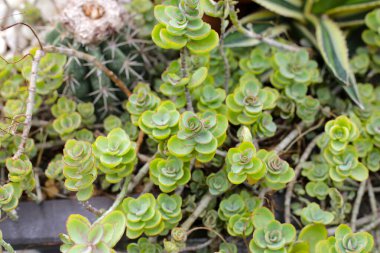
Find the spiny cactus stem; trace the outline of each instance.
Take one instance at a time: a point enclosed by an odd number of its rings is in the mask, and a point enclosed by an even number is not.
[[[2,239],[0,241],[0,247],[4,248],[6,252],[11,253],[15,253],[14,249],[13,248],[10,244],[6,242]]]
[[[40,61],[44,54],[44,51],[40,50],[37,50],[32,62],[32,67],[29,85],[28,90],[28,97],[26,103],[26,107],[25,118],[22,135],[21,137],[21,141],[16,152],[13,157],[13,159],[17,159],[23,154],[25,147],[26,142],[31,128],[32,117],[35,100],[36,87],[36,83],[38,76],[38,70]]]
[[[357,218],[363,197],[365,192],[367,181],[366,179],[365,181],[361,182],[361,183],[357,192],[356,198],[353,206],[351,220],[350,224],[352,229],[352,231],[356,232],[357,223],[356,225]]]
[[[297,179],[300,174],[302,168],[302,164],[308,159],[310,155],[317,143],[318,138],[322,135],[320,134],[311,141],[306,148],[299,161],[298,164],[295,169],[295,175],[294,179],[290,182],[289,182],[286,190],[285,201],[284,206],[285,204],[285,209],[284,216],[286,224],[291,222],[290,217],[290,209],[291,199],[293,191],[293,189],[297,181]]]
[[[285,50],[289,51],[296,52],[302,49],[301,47],[297,46],[290,45],[279,42],[274,39],[258,34],[252,30],[246,29],[240,22],[237,15],[238,11],[236,11],[233,5],[230,9],[230,18],[234,27],[241,33],[250,38],[255,39],[274,47]]]
[[[99,223],[102,219],[112,212],[120,205],[127,193],[129,182],[130,184],[131,176],[128,176],[125,180],[120,191],[111,207],[104,212],[103,213],[94,223],[95,224]]]
[[[188,76],[187,70],[186,57],[186,48],[182,48],[180,51],[181,72],[182,78],[184,78]],[[191,95],[189,90],[187,86],[186,85],[185,92],[187,104],[187,110],[194,112],[194,108],[193,108]]]
[[[274,151],[278,154],[283,150],[299,135],[302,130],[305,124],[301,123],[296,127],[274,148]]]
[[[89,54],[84,53],[73,49],[68,48],[51,46],[48,46],[43,49],[47,52],[54,53],[58,53],[79,58],[93,64],[95,66],[102,71],[113,81],[118,88],[124,92],[127,97],[128,97],[132,94],[131,92],[127,87],[122,80],[118,78],[116,74],[108,68],[100,61],[95,57]]]
[[[194,211],[187,219],[182,225],[181,227],[186,230],[189,230],[192,225],[203,211],[206,209],[210,202],[215,196],[211,195],[209,192],[205,194],[199,202],[198,201],[197,207]]]

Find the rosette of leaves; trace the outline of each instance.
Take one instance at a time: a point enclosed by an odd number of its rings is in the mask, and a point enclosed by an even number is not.
[[[306,177],[311,181],[323,181],[327,179],[329,174],[329,166],[327,163],[323,163],[314,161],[309,161],[311,162],[304,163],[302,166],[302,172],[301,170],[302,175]]]
[[[148,238],[142,238],[138,239],[137,243],[132,243],[128,244],[127,249],[128,252],[131,253],[162,253],[163,251],[163,249],[159,244],[150,242]]]
[[[241,78],[239,82],[239,86],[236,87],[233,93],[227,96],[226,102],[228,111],[227,113],[228,119],[232,124],[237,125],[243,124],[244,125],[250,125],[257,121],[263,110],[268,110],[272,109],[276,106],[276,102],[279,96],[279,94],[277,90],[268,87],[262,88],[262,85],[258,79],[253,76],[249,78]]]
[[[356,125],[346,116],[342,115],[333,120],[328,121],[325,125],[325,132],[329,139],[329,146],[328,144],[329,149],[332,153],[336,154],[345,150],[349,142],[354,141],[359,135],[359,131]]]
[[[31,159],[35,157],[37,153],[37,150],[34,139],[32,138],[27,138],[24,149],[24,151],[23,153],[29,157]],[[13,154],[17,152],[18,147],[19,147],[22,140],[22,137],[17,135],[16,136],[12,136],[11,141],[9,144],[8,148],[11,153]]]
[[[309,196],[318,198],[320,200],[324,200],[328,194],[329,192],[329,188],[327,184],[325,182],[321,181],[318,181],[314,182],[309,182],[307,183],[305,188],[306,190],[306,192]]]
[[[259,158],[264,162],[266,169],[266,173],[264,179],[264,185],[272,189],[277,190],[284,188],[288,182],[289,182],[294,178],[295,174],[293,168],[291,168],[287,162],[283,160],[277,155],[275,151],[267,151],[263,149],[258,151],[257,156]]]
[[[130,141],[129,137],[123,129],[119,128],[115,128],[106,136],[99,136],[96,140],[92,145],[93,152],[96,159],[98,169],[102,171],[106,176],[106,180],[110,183],[118,183],[124,178],[130,175],[133,171],[133,169],[137,161],[135,149],[135,143]]]
[[[319,241],[316,246],[316,252],[335,252],[348,253],[353,252],[362,253],[371,252],[374,246],[374,240],[371,234],[364,232],[353,233],[350,227],[344,224],[338,226],[335,232],[335,237],[330,237],[325,240]]]
[[[49,163],[47,169],[45,170],[45,174],[48,179],[51,179],[60,180],[64,179],[63,172],[64,163],[63,162],[63,157],[61,154],[57,154]]]
[[[167,68],[162,74],[161,77],[163,82],[159,88],[162,93],[167,96],[172,97],[176,97],[175,103],[178,108],[183,107],[186,103],[185,91],[187,87],[190,91],[194,91],[198,87],[205,81],[207,77],[208,71],[207,67],[202,66],[198,66],[190,62],[192,64],[186,69],[188,73],[186,76],[183,76],[180,60],[182,59],[177,59],[179,60],[172,61]],[[187,59],[184,60],[187,62]]]
[[[236,214],[232,215],[228,221],[227,230],[230,235],[243,237],[251,235],[254,229],[249,212],[244,214]]]
[[[310,223],[327,225],[331,223],[334,219],[334,215],[330,212],[322,210],[318,204],[316,203],[309,203],[306,207],[302,209],[301,214],[301,220],[304,225],[310,224]]]
[[[14,74],[7,78],[3,83],[2,87],[0,87],[0,94],[3,98],[8,99],[14,99],[18,97],[19,95],[20,88],[24,82],[24,78],[19,74]],[[1,77],[1,73],[0,75]]]
[[[380,9],[375,9],[366,15],[365,20],[365,22],[366,26],[370,29],[366,29],[362,34],[362,38],[365,43],[371,46],[379,47],[380,45],[380,36],[379,32],[380,22]]]
[[[89,126],[95,123],[96,119],[95,112],[95,108],[93,103],[89,102],[87,103],[79,103],[77,106],[77,110],[80,115],[81,115],[82,121],[84,125]]]
[[[46,53],[41,59],[39,64],[38,69],[36,84],[36,90],[37,94],[44,95],[49,94],[57,90],[61,86],[64,81],[64,65],[65,67],[67,57],[62,54]],[[26,80],[30,81],[31,74],[32,70],[32,60],[28,59],[23,63],[22,74]]]
[[[371,171],[373,172],[377,172],[380,168],[380,151],[378,148],[374,148],[370,151],[369,151],[367,155],[363,160],[364,165]]]
[[[314,98],[310,96],[307,96],[302,99],[296,103],[297,107],[296,113],[298,117],[304,121],[306,123],[310,123],[314,122],[318,113],[320,109],[320,104],[319,100]]]
[[[60,136],[63,140],[70,138],[72,133],[80,127],[82,119],[79,113],[75,112],[70,112],[72,113],[64,113],[62,114],[57,118],[53,121],[53,127],[54,129]]]
[[[209,175],[208,176],[206,180],[206,183],[211,194],[216,196],[221,194],[225,192],[229,189],[230,185],[225,172],[224,171],[220,171],[216,173],[212,173]]]
[[[272,68],[272,63],[271,59],[273,54],[273,49],[267,44],[262,43],[264,44],[260,44],[252,49],[249,56],[245,58],[240,59],[239,64],[240,68],[245,71],[250,72],[254,74],[259,75],[267,71]]]
[[[9,212],[15,209],[18,205],[19,199],[22,193],[21,188],[15,184],[13,183],[6,183],[8,184],[1,185],[0,188],[0,209],[4,211],[5,212]]]
[[[276,124],[273,120],[272,114],[265,112],[260,115],[258,119],[252,126],[252,131],[253,135],[258,137],[261,138],[269,137],[273,137],[277,130],[277,128]]]
[[[173,102],[169,101],[164,101],[157,107],[155,111],[145,111],[141,116],[138,123],[141,130],[156,140],[161,141],[166,139],[177,132],[178,128],[178,124],[180,117],[180,113],[176,110],[176,106]]]
[[[199,161],[205,163],[211,161],[215,154],[217,147],[223,144],[226,137],[226,131],[228,127],[228,121],[225,116],[209,111],[198,114],[189,111],[185,111],[181,116],[179,123],[179,129],[178,133],[169,139],[167,146],[170,153],[176,156],[187,160],[193,156]]]
[[[353,140],[353,145],[357,151],[358,157],[362,158],[367,156],[367,155],[374,147],[372,140],[372,138],[364,133],[361,135],[354,141]]]
[[[90,143],[71,139],[66,142],[63,152],[64,153],[63,160],[63,174],[65,177],[65,188],[71,191],[76,191],[78,200],[83,201],[87,200],[91,197],[94,188],[93,183],[97,176],[97,171],[95,167],[95,161]]]
[[[141,195],[137,199],[130,197],[124,199],[122,203],[122,209],[126,216],[126,233],[127,237],[131,239],[135,239],[139,237],[144,233],[148,236],[156,236],[162,233],[165,228],[165,223],[162,216],[160,211],[157,208],[157,201],[151,193],[146,193]]]
[[[155,43],[158,46],[165,49],[174,49],[178,50],[187,47],[193,54],[203,54],[211,51],[219,44],[219,38],[217,33],[211,29],[211,26],[202,20],[203,11],[199,0],[180,0],[178,6],[166,5],[157,5],[154,9],[154,15],[159,23],[153,28],[152,35],[152,39]]]
[[[215,88],[213,85],[209,84],[210,85],[206,85],[202,88],[200,96],[197,104],[197,108],[201,111],[203,112],[209,110],[213,111],[218,113],[225,114],[227,110],[225,104],[224,106],[224,101],[226,97],[226,91],[220,88]]]
[[[76,131],[74,136],[76,140],[85,141],[92,143],[93,142],[95,138],[94,137],[94,133],[91,131],[87,129],[83,128],[82,130]]]
[[[122,126],[122,122],[120,118],[114,115],[109,115],[104,119],[103,124],[104,128],[107,133],[112,132],[110,131],[116,128],[121,128]]]
[[[342,152],[338,154],[334,154],[330,149],[324,149],[324,157],[330,166],[329,174],[331,179],[336,182],[341,182],[350,177],[351,178],[357,181],[363,181],[367,179],[369,174],[368,170],[358,159],[358,154],[354,146],[348,145]]]
[[[160,98],[152,91],[151,90],[148,84],[144,83],[140,83],[136,85],[137,86],[133,89],[133,93],[129,98],[124,104],[124,106],[129,113],[130,113],[132,122],[134,125],[138,125],[138,121],[142,113],[148,110],[153,110],[158,106],[160,102]]]
[[[219,218],[224,221],[228,221],[234,214],[243,214],[246,212],[246,208],[244,200],[241,195],[237,194],[233,194],[228,197],[223,199],[220,204],[218,210]]]
[[[20,185],[22,189],[29,191],[33,190],[35,185],[35,181],[33,173],[33,168],[32,164],[29,159],[24,153],[23,155],[16,159],[10,158],[12,157],[7,158],[5,164],[8,171],[8,175],[9,181]]]
[[[153,13],[154,8],[154,4],[149,0],[133,0],[127,3],[126,2],[125,7],[128,13],[132,15],[133,22],[136,27],[139,34],[139,37],[145,38],[150,36],[152,30],[155,24],[155,21]]]
[[[60,238],[63,243],[60,248],[62,253],[82,252],[91,253],[112,253],[116,252],[112,249],[121,238],[125,229],[126,219],[124,215],[121,211],[113,211],[104,217],[98,222],[91,224],[88,219],[78,214],[70,215],[66,223],[67,234],[60,234]]]
[[[270,211],[270,210],[264,207],[256,209],[252,215],[252,221],[254,225],[255,229],[252,240],[250,242],[249,247],[252,252],[263,253],[286,252],[287,246],[292,243],[295,239],[296,235],[296,231],[292,224],[281,224],[279,221],[275,220],[274,215]]]
[[[271,76],[271,83],[277,88],[281,89],[291,84],[297,83],[298,84],[305,84],[307,85],[318,82],[319,78],[319,74],[318,65],[316,61],[310,60],[308,52],[304,49],[295,52],[279,51],[274,54],[274,58],[275,70]]]
[[[372,115],[366,123],[365,129],[366,127],[366,132],[372,137],[373,143],[375,146],[380,147],[380,114],[378,113],[376,113]]]
[[[240,184],[244,182],[247,178],[251,181],[258,181],[264,176],[266,172],[266,168],[262,160],[256,157],[256,149],[254,145],[250,142],[242,142],[239,146],[229,149],[226,158],[226,169],[228,178],[231,183],[236,184]]]
[[[193,196],[199,197],[204,195],[208,190],[208,187],[206,183],[206,178],[203,171],[200,169],[196,169],[192,171],[192,173],[191,180],[189,184],[190,190]]]
[[[371,61],[369,53],[366,49],[367,48],[358,48],[355,53],[355,54],[350,60],[350,65],[352,70],[355,74],[364,75],[368,70],[370,66]]]
[[[170,196],[167,194],[160,194],[157,198],[157,205],[158,209],[162,216],[163,221],[165,225],[166,234],[170,229],[171,229],[177,226],[179,222],[182,218],[182,212],[181,208],[182,204],[182,199],[179,195],[175,195],[175,194]]]
[[[221,226],[220,221],[218,217],[218,213],[216,210],[212,209],[213,210],[207,210],[203,217],[202,218],[202,222],[204,226],[209,228],[216,229],[217,229]],[[210,232],[209,231],[208,236],[213,237],[217,236],[214,234],[216,233]]]
[[[26,103],[23,101],[19,99],[11,99],[7,100],[4,107],[3,108],[3,112],[5,117],[12,118],[19,117],[19,115],[23,115],[24,114],[24,110],[26,107]],[[22,120],[24,117],[20,117],[22,118],[18,118],[18,120]]]
[[[217,252],[222,253],[237,253],[238,251],[237,245],[232,243],[228,243],[222,242],[224,243],[221,243],[219,247],[219,251]]]
[[[51,107],[51,111],[54,117],[57,118],[61,116],[62,114],[67,113],[71,113],[76,111],[77,105],[74,101],[64,96],[58,99],[55,104]]]
[[[160,158],[156,158],[150,162],[150,177],[152,181],[155,185],[159,186],[160,190],[166,193],[170,192],[174,190],[179,186],[185,185],[189,181],[191,177],[190,166],[190,162],[185,162],[178,158],[174,156],[170,156],[166,159]]]

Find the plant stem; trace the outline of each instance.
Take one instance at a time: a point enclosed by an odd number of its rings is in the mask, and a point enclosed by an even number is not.
[[[292,198],[293,189],[297,181],[298,176],[299,176],[301,171],[302,165],[309,157],[311,153],[316,145],[317,141],[320,136],[319,134],[318,136],[313,139],[306,148],[300,159],[298,164],[295,169],[295,176],[291,182],[289,182],[286,191],[285,197],[285,201],[284,206],[285,204],[285,210],[284,214],[286,223],[290,223],[291,222],[290,217],[291,213],[290,212],[291,196]]]
[[[210,245],[215,239],[216,238],[213,238],[208,240],[203,243],[195,245],[196,246],[187,247],[180,251],[181,252],[194,252],[204,248]]]
[[[380,217],[378,217],[378,218],[369,224],[363,227],[358,231],[360,232],[367,232],[372,230],[378,226],[380,225]]]
[[[36,149],[47,149],[52,148],[58,146],[63,146],[65,143],[65,141],[59,140],[55,140],[53,141],[46,142],[42,143],[39,143],[35,145]]]
[[[13,157],[13,159],[17,159],[23,154],[25,147],[26,142],[31,128],[32,116],[35,103],[36,84],[38,76],[38,70],[40,61],[44,54],[44,50],[37,50],[35,56],[33,57],[32,66],[29,85],[28,88],[28,97],[26,103],[25,121],[24,122],[23,131],[21,137],[21,141],[16,152]]]
[[[362,181],[357,192],[357,195],[354,203],[351,220],[351,225],[352,231],[356,231],[357,224],[356,223],[357,218],[359,211],[361,203],[365,190],[367,181]]]
[[[1,247],[5,249],[6,252],[11,253],[15,253],[15,252],[12,246],[8,243],[1,239],[0,242],[0,249]]]
[[[212,195],[208,192],[207,192],[198,203],[197,206],[197,207],[194,211],[187,219],[182,225],[181,227],[186,230],[189,230],[192,225],[203,211],[206,209],[210,202],[215,196]]]
[[[226,53],[224,49],[224,40],[226,29],[226,25],[224,24],[225,18],[226,17],[223,17],[219,20],[221,20],[220,41],[219,39],[219,52],[223,59],[224,69],[225,73],[224,74],[224,88],[227,95],[229,90],[229,89],[230,71],[230,67]],[[228,2],[229,1],[224,1],[225,5],[225,9]]]
[[[69,56],[76,57],[91,63],[99,69],[112,80],[119,89],[123,91],[126,96],[129,97],[132,93],[127,87],[125,83],[120,79],[119,79],[115,73],[108,68],[100,61],[95,57],[89,54],[84,53],[71,48],[59,47],[52,46],[48,46],[43,49],[47,52],[63,54]]]
[[[181,72],[182,79],[188,76],[187,70],[186,55],[186,48],[182,48],[180,51]],[[189,90],[187,86],[185,88],[185,92],[187,104],[187,110],[194,112],[194,109],[192,103],[192,98]]]
[[[288,146],[300,133],[305,124],[301,123],[296,127],[274,148],[274,151],[278,154]]]
[[[367,188],[370,204],[374,219],[375,218],[377,217],[377,213],[378,211],[376,198],[374,193],[372,183],[370,179],[370,177],[367,181]]]
[[[127,193],[129,182],[130,184],[131,176],[130,176],[126,178],[121,189],[114,202],[111,207],[100,216],[94,223],[94,224],[98,223],[106,216],[112,212],[120,205]]]
[[[99,217],[100,216],[104,213],[103,211],[99,210],[90,204],[89,201],[80,201],[81,204],[85,209]]]
[[[129,184],[127,192],[128,194],[132,192],[134,189],[148,173],[149,171],[149,165],[151,161],[155,158],[155,155],[153,155],[150,159],[150,160],[145,163],[139,170],[137,174],[136,174],[132,180],[133,181]]]

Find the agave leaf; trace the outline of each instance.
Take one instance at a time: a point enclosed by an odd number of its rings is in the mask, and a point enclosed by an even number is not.
[[[278,14],[282,16],[296,19],[302,21],[304,21],[303,10],[303,1],[301,0],[293,0],[289,1],[279,0],[252,0],[267,9]]]
[[[342,32],[337,25],[332,20],[325,16],[319,19],[315,18],[313,22],[316,27],[316,34],[318,46],[321,54],[324,60],[328,67],[337,79],[344,84],[345,84],[344,88],[350,97],[358,106],[363,107],[360,100],[355,77],[350,68],[347,44]]]
[[[378,0],[345,0],[344,4],[337,5],[333,8],[326,10],[325,13],[330,15],[333,14],[352,13],[350,14],[358,13],[360,12],[369,10],[378,6],[380,6],[380,1]],[[328,1],[331,2],[340,2],[338,1]],[[325,2],[323,1],[318,1],[321,2]]]

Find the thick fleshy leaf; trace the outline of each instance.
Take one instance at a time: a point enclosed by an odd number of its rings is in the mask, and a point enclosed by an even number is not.
[[[87,237],[89,233],[91,224],[90,223],[87,218],[84,217],[78,214],[72,214],[74,215],[70,215],[66,223],[66,226],[67,232],[71,240],[77,244],[86,244],[87,242]]]
[[[276,0],[252,0],[255,2],[261,5],[267,9],[280,15],[283,16],[300,20],[304,20],[303,13],[303,1],[301,0],[288,1]]]

